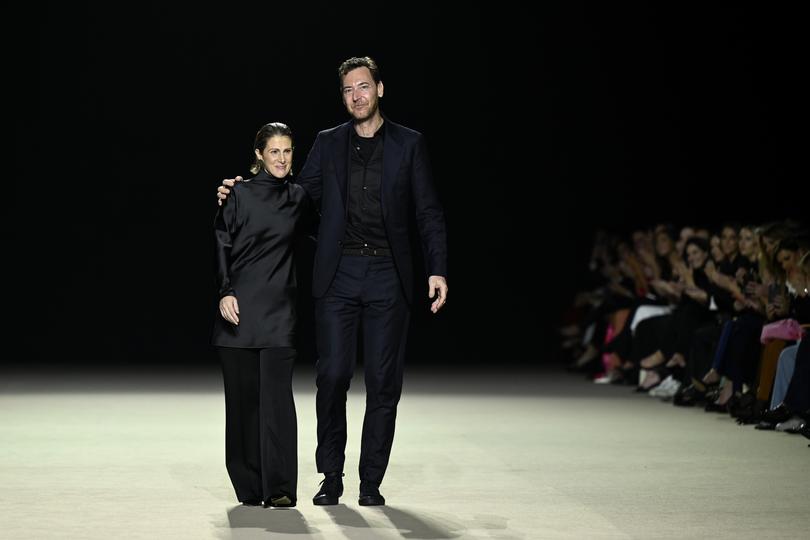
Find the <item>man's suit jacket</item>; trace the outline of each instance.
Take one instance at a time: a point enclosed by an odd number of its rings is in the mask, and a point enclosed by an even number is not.
[[[447,276],[447,244],[444,214],[435,190],[424,138],[420,133],[385,119],[381,200],[383,221],[403,290],[408,303],[412,302],[414,280],[409,229],[409,209],[414,208],[428,275]],[[350,130],[354,129],[351,121],[319,133],[296,182],[306,190],[321,215],[313,273],[313,295],[318,299],[326,293],[335,275],[342,252],[342,246],[347,220]]]

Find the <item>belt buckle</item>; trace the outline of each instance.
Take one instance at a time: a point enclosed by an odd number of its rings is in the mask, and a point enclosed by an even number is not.
[[[367,248],[363,247],[365,248],[360,248],[360,255],[363,256],[369,256],[373,254],[372,251],[374,251],[370,248]]]

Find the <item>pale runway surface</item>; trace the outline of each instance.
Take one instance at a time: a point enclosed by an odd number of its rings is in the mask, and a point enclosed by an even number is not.
[[[622,387],[593,385],[576,376],[546,370],[469,368],[461,365],[453,370],[408,367],[391,463],[381,490],[390,505],[382,508],[358,507],[357,467],[363,407],[362,373],[356,375],[348,404],[350,428],[346,470],[346,492],[338,507],[314,507],[310,501],[321,478],[315,471],[314,373],[311,368],[297,370],[295,389],[299,423],[299,503],[296,509],[262,509],[237,505],[224,465],[224,401],[218,367],[188,368],[154,366],[139,368],[1,368],[0,390],[0,536],[4,539],[173,539],[499,539],[806,538],[810,477],[810,450],[804,437],[738,427],[726,416],[676,408]]]

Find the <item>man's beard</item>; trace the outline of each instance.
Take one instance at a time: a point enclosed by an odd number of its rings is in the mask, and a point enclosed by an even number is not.
[[[353,109],[353,118],[357,121],[364,121],[374,116],[378,109],[377,104],[370,104],[365,110],[365,114],[359,116]]]

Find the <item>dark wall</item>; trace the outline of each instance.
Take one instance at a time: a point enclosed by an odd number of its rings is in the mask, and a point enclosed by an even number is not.
[[[248,173],[253,135],[265,121],[287,121],[297,134],[295,163],[300,168],[317,131],[347,120],[337,92],[336,68],[346,57],[369,54],[380,62],[386,90],[382,108],[390,118],[426,133],[450,231],[450,302],[438,317],[429,315],[426,302],[414,308],[411,362],[542,362],[550,345],[549,329],[577,285],[595,227],[620,231],[662,220],[712,225],[730,218],[754,223],[806,213],[807,188],[800,183],[798,122],[800,58],[794,13],[746,9],[584,8],[561,2],[533,16],[517,11],[418,9],[409,3],[393,7],[396,14],[351,13],[348,8],[312,6],[218,7],[216,11],[140,4],[129,9],[115,5],[43,7],[36,20],[34,57],[21,63],[21,109],[17,113],[17,179],[13,188],[12,266],[16,334],[32,351],[24,360],[81,358],[88,361],[212,362],[207,340],[214,309],[211,230],[215,188],[223,178]],[[311,362],[311,319],[302,320],[304,358]],[[312,246],[302,249],[304,279]]]

